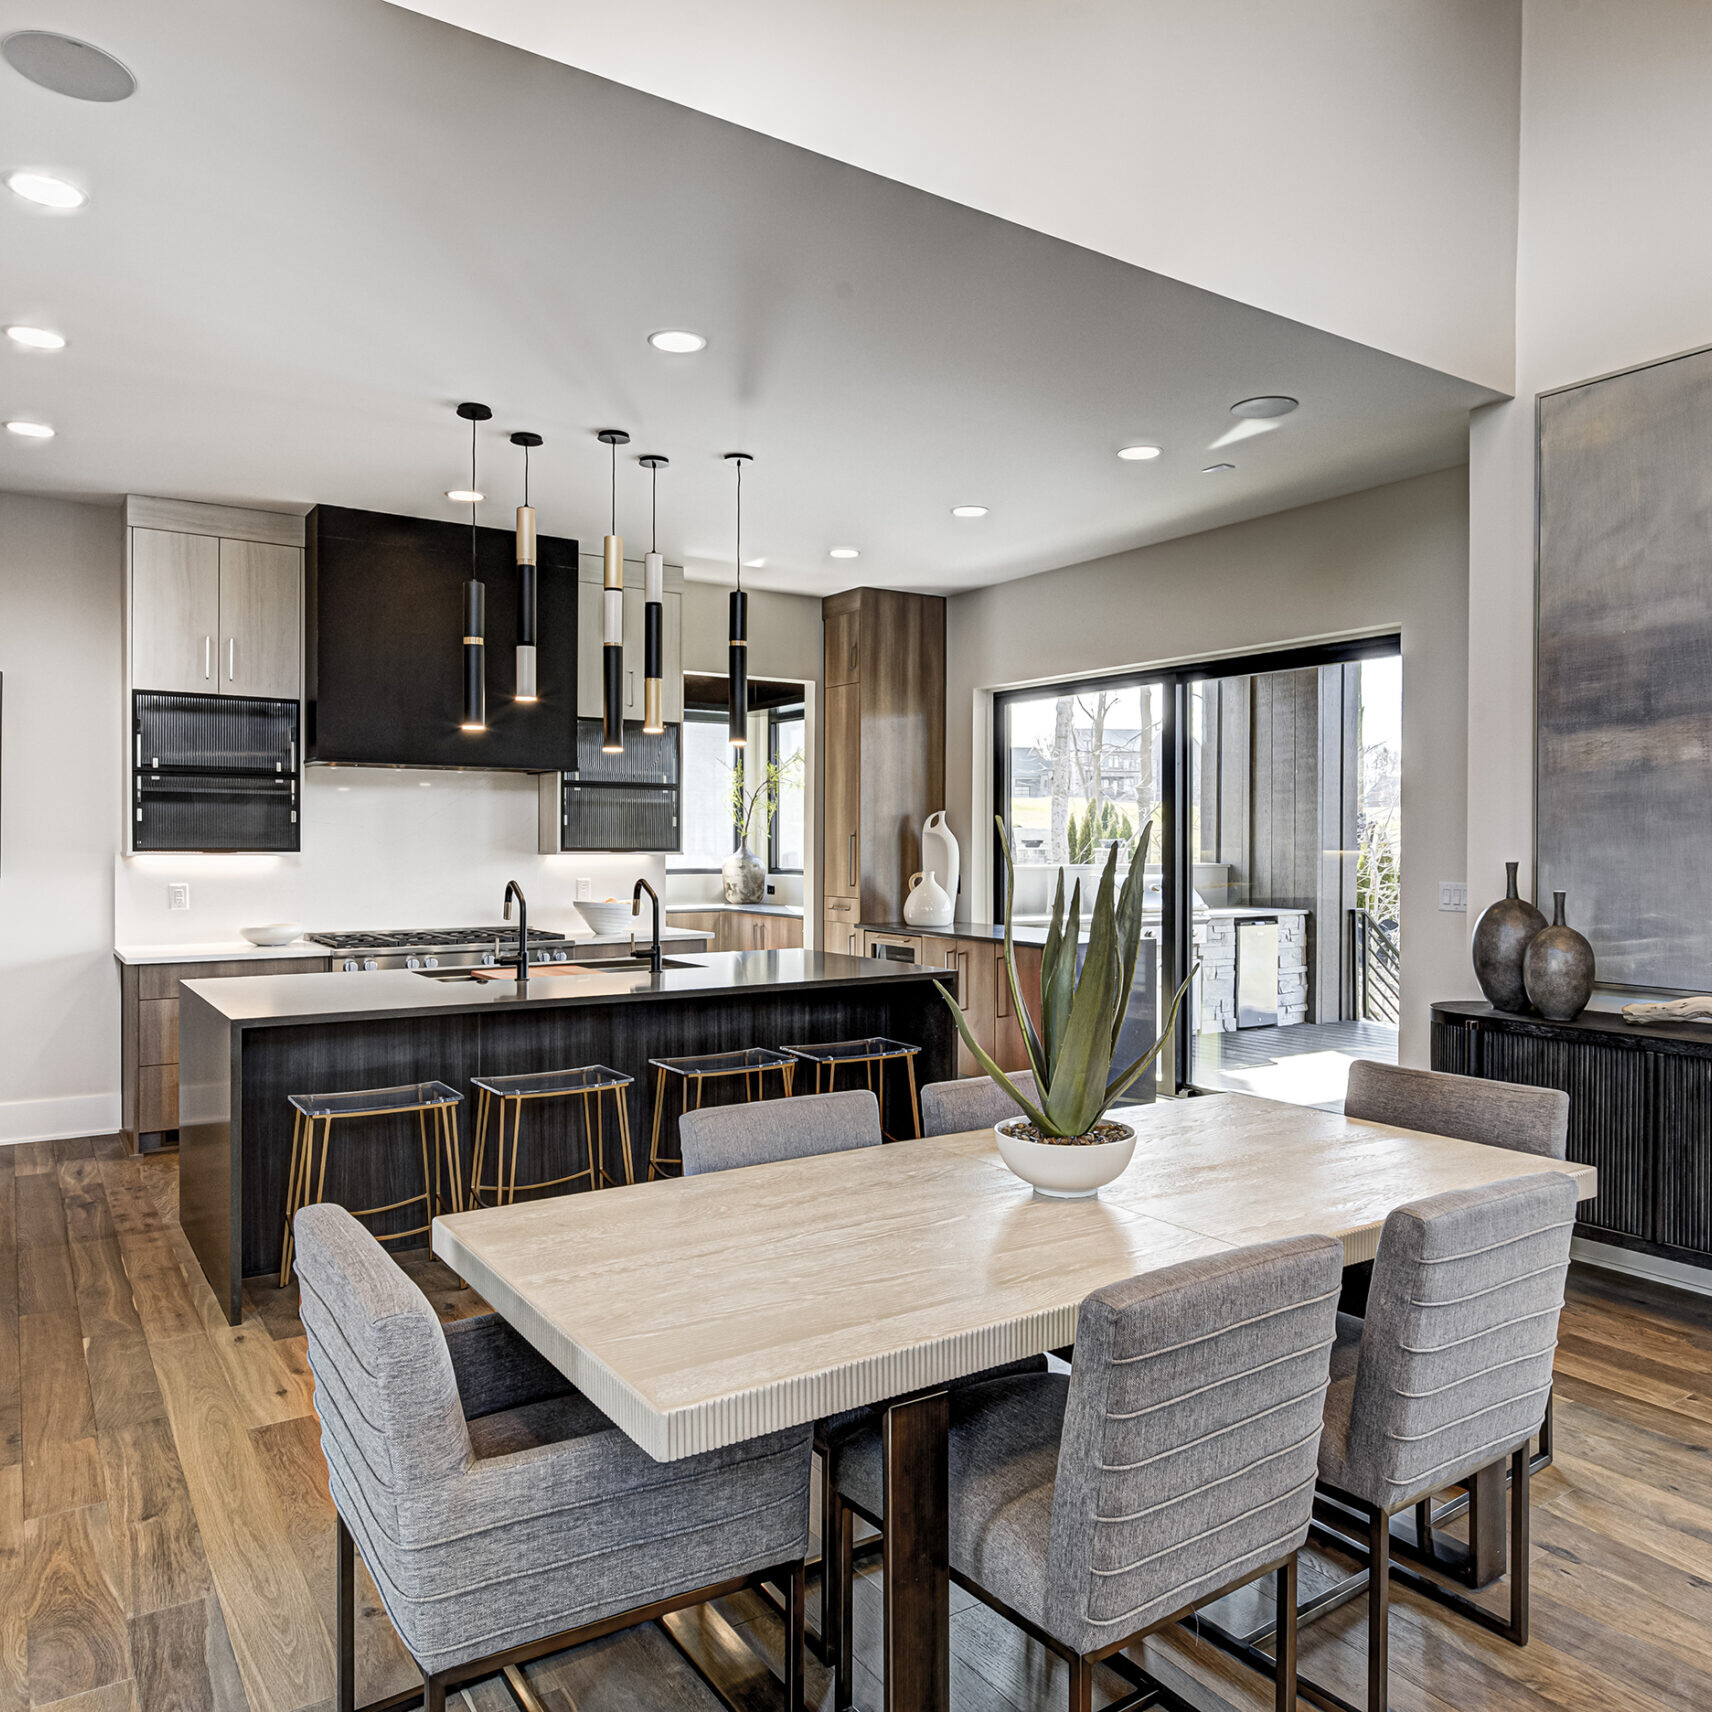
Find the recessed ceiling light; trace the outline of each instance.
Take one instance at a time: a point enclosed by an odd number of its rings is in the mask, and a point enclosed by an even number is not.
[[[1117,454],[1120,459],[1128,461],[1144,461],[1158,458],[1161,454],[1161,448],[1155,445],[1145,444],[1135,444],[1120,448]]]
[[[648,342],[654,349],[671,354],[692,354],[703,350],[707,344],[707,338],[695,332],[681,329],[666,329],[649,334]]]
[[[1230,414],[1243,418],[1272,418],[1284,416],[1298,408],[1298,399],[1281,395],[1262,395],[1238,401],[1230,407]]]
[[[12,325],[5,329],[7,336],[20,346],[35,350],[52,351],[64,348],[66,341],[62,335],[47,329],[21,325]]]
[[[53,438],[55,431],[51,426],[42,423],[24,420],[10,420],[5,425],[9,432],[21,437],[44,440]]]
[[[1227,462],[1219,462],[1204,467],[1201,473],[1208,474],[1215,474],[1228,472],[1234,470],[1235,466]]]
[[[852,560],[859,557],[859,550],[849,547],[838,547],[830,550],[829,554],[831,558],[843,560]]]
[[[985,517],[988,513],[988,508],[980,505],[959,505],[951,508],[952,517],[967,519]]]
[[[84,191],[67,181],[45,173],[23,170],[9,173],[5,181],[8,188],[21,198],[44,207],[60,210],[68,210],[80,207],[88,200]]]
[[[482,502],[485,498],[485,494],[479,491],[459,489],[460,490],[446,490],[445,497],[452,502],[462,504],[472,504]]]
[[[135,92],[137,78],[116,58],[88,42],[53,32],[26,29],[6,36],[0,44],[0,54],[19,74],[37,85],[75,99],[104,103],[124,100]]]

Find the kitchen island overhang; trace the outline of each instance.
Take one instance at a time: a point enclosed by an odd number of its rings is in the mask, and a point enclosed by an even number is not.
[[[916,1045],[918,1084],[956,1075],[955,1025],[939,988],[957,989],[954,970],[794,949],[696,954],[659,973],[570,965],[532,976],[524,993],[513,980],[450,980],[408,970],[242,977],[180,983],[180,1220],[230,1324],[242,1320],[242,1280],[279,1268],[293,1119],[287,1096],[443,1080],[470,1099],[471,1078],[604,1064],[635,1078],[627,1091],[634,1166],[642,1181],[654,1092],[649,1059],[886,1035]],[[346,1204],[379,1207],[416,1191],[422,1170],[416,1149],[374,1122],[337,1146],[327,1188]],[[907,1090],[898,1076],[887,1081],[886,1128],[895,1135],[910,1133]],[[464,1171],[472,1138],[467,1117],[462,1126]]]

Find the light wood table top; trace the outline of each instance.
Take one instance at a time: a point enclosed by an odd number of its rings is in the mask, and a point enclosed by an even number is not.
[[[1073,1341],[1078,1304],[1090,1291],[1145,1271],[1245,1244],[1316,1231],[1341,1237],[1349,1262],[1372,1258],[1385,1214],[1404,1201],[1547,1169],[1575,1174],[1584,1200],[1596,1191],[1594,1170],[1246,1096],[1218,1095],[1125,1110],[1141,1136],[1131,1167],[1095,1201],[1039,1199],[1003,1165],[989,1130],[450,1215],[434,1221],[433,1249],[620,1427],[658,1460],[672,1460],[955,1378]]]

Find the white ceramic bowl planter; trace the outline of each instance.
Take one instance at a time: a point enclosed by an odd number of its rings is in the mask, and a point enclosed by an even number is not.
[[[1003,1161],[1018,1177],[1032,1185],[1037,1194],[1053,1198],[1084,1198],[1097,1196],[1100,1188],[1118,1178],[1129,1165],[1137,1142],[1134,1129],[1108,1119],[1123,1135],[1113,1140],[1082,1145],[1041,1143],[1009,1132],[1028,1123],[1025,1118],[1014,1118],[993,1126]]]

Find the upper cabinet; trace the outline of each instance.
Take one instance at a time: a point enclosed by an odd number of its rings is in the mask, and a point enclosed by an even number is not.
[[[602,655],[604,632],[602,562],[596,555],[586,555],[581,560],[578,591],[578,715],[583,718],[602,718],[603,687]],[[622,637],[624,656],[624,719],[639,721],[644,717],[644,565],[626,560],[623,598]],[[664,665],[663,713],[666,723],[679,724],[683,716],[681,621],[683,573],[680,567],[667,565],[664,574],[662,629]]]
[[[303,577],[302,519],[281,514],[135,497],[127,500],[128,550],[127,605],[130,686],[134,690],[298,699],[301,689]]]

